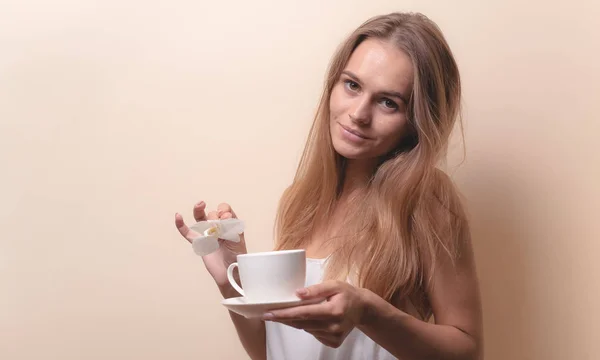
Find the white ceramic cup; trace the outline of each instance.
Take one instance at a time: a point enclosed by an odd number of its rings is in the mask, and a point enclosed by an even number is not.
[[[271,302],[297,300],[296,290],[305,286],[306,272],[306,259],[305,250],[284,250],[277,251],[237,255],[237,262],[230,265],[227,270],[228,279],[232,286],[237,291],[249,302]],[[241,288],[236,282],[233,276],[233,271],[237,266],[241,283]]]

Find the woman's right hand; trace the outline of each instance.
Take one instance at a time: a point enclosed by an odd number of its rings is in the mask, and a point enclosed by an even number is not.
[[[219,287],[222,293],[232,288],[227,277],[227,270],[230,264],[237,261],[237,255],[247,253],[244,234],[240,234],[240,242],[235,242],[219,239],[219,249],[212,253],[202,257],[205,266]],[[194,220],[199,221],[214,220],[219,219],[236,218],[236,215],[228,204],[223,203],[218,206],[216,211],[212,211],[206,214],[206,204],[202,201],[195,205],[193,210]],[[180,214],[175,214],[175,224],[180,233],[190,244],[194,238],[201,235],[188,227]]]

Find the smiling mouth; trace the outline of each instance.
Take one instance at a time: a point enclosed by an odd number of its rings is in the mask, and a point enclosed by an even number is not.
[[[370,139],[370,138],[361,133],[351,129],[345,126],[340,123],[338,123],[343,129],[352,134],[363,139]]]

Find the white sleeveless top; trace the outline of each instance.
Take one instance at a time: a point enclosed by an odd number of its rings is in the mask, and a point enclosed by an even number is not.
[[[307,332],[283,324],[266,321],[266,338],[267,360],[384,360],[395,360],[396,358],[356,328],[348,335],[340,347],[332,348],[324,345]],[[326,263],[326,259],[307,259],[306,274],[306,287],[322,282]]]

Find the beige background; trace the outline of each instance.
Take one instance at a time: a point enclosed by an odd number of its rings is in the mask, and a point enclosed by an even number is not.
[[[174,212],[183,212],[189,222],[193,204],[202,198],[212,206],[228,201],[248,223],[247,237],[251,251],[269,250],[277,199],[293,175],[317,101],[326,66],[335,47],[348,32],[372,15],[398,10],[424,11],[441,26],[457,56],[464,82],[467,158],[454,174],[469,202],[484,303],[487,359],[598,359],[600,351],[599,271],[600,161],[594,141],[600,132],[599,5],[596,1],[321,1],[205,1],[75,0],[37,1],[11,0],[0,4],[0,359],[240,359],[245,357],[214,286],[200,261],[177,233],[172,223]],[[456,165],[462,156],[457,144],[451,164]]]

